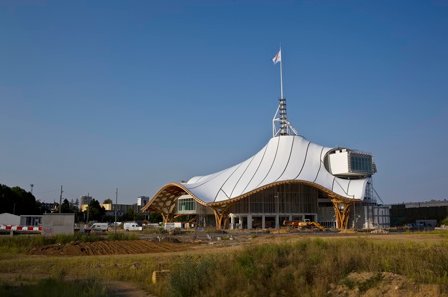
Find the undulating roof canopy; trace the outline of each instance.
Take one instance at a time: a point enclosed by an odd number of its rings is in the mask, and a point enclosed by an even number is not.
[[[368,179],[366,178],[353,180],[343,179],[332,175],[324,166],[324,157],[331,148],[324,147],[313,143],[301,136],[291,135],[284,135],[271,138],[267,144],[258,152],[248,159],[236,165],[221,171],[204,176],[196,176],[184,183],[171,183],[162,188],[147,205],[145,209],[160,196],[166,196],[176,188],[179,193],[186,192],[202,204],[212,204],[229,202],[245,196],[258,189],[284,182],[301,182],[315,186],[329,193],[333,193],[342,198],[363,199]],[[170,194],[171,199],[166,199],[172,201],[172,194]]]

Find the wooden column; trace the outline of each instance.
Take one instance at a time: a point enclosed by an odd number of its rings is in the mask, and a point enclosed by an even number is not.
[[[334,197],[330,197],[331,201],[332,201],[335,213],[336,219],[336,227],[341,230],[346,230],[348,226],[348,221],[349,217],[350,209],[353,203],[351,200],[347,199],[343,199]]]
[[[171,222],[174,216],[172,213],[169,213],[161,212],[161,214],[163,218],[163,223],[165,224]]]
[[[216,207],[212,207],[214,212],[215,218],[215,222],[216,230],[221,230],[224,228],[225,228],[225,222],[229,213],[229,209],[230,207],[229,205],[225,205],[225,206]],[[224,222],[224,226],[223,225]]]

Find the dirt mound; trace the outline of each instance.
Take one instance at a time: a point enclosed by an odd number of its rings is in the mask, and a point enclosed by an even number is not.
[[[332,285],[331,289],[328,293],[329,296],[342,297],[374,297],[378,296],[395,297],[400,297],[404,296],[411,297],[429,297],[440,296],[440,291],[438,285],[427,285],[417,284],[404,276],[388,272],[377,273],[369,272],[364,272],[360,273],[351,273],[337,285]]]
[[[69,256],[86,255],[100,255],[123,254],[154,253],[183,251],[191,247],[191,244],[187,243],[176,243],[165,241],[157,242],[146,240],[124,240],[122,241],[107,241],[85,242],[74,242],[66,244],[59,244],[36,247],[30,250],[29,253],[35,255],[65,255]]]

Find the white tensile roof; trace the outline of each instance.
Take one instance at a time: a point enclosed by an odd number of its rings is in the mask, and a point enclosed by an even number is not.
[[[324,147],[311,142],[301,136],[289,135],[283,135],[271,138],[267,144],[257,153],[245,161],[227,169],[209,175],[192,177],[188,182],[180,184],[192,195],[206,203],[221,202],[241,196],[264,186],[274,183],[293,181],[311,183],[324,188],[345,198],[360,199],[364,198],[368,178],[352,180],[344,179],[333,176],[324,166],[324,157],[331,148]]]

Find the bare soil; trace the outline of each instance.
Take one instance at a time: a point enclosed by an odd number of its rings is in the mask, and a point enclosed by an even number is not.
[[[126,241],[107,241],[85,242],[73,242],[65,244],[58,244],[36,247],[30,250],[29,254],[33,255],[62,256],[102,255],[125,254],[159,253],[184,251],[192,248],[193,244],[176,242],[164,241],[157,242],[148,240],[128,240]]]
[[[209,237],[204,234],[186,234],[178,236],[160,237],[149,237],[143,236],[138,240],[111,241],[81,242],[73,242],[65,244],[58,244],[34,247],[27,253],[31,255],[58,256],[82,256],[99,255],[142,254],[163,253],[170,255],[177,252],[200,253],[214,253],[223,249],[227,251],[243,248],[244,246],[271,243],[291,242],[307,238],[338,239],[344,239],[352,237],[379,240],[436,242],[442,239],[439,235],[425,234],[405,234],[401,233],[389,234],[345,233],[288,233],[284,234],[237,232],[233,232],[230,234],[212,234]]]

